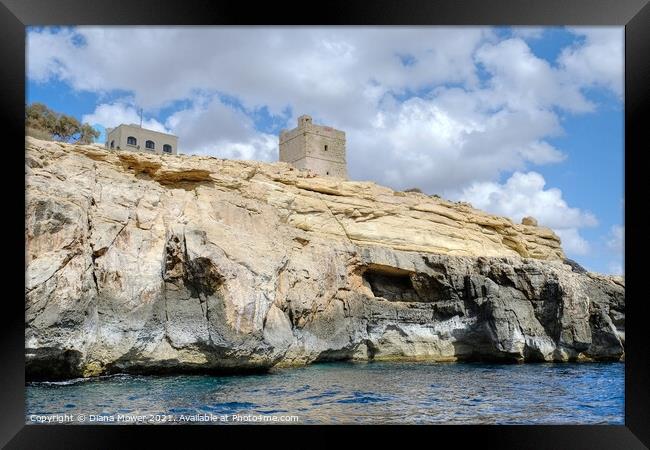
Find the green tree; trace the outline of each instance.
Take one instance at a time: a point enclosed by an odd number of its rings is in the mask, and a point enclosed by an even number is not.
[[[73,136],[79,133],[81,128],[81,125],[77,119],[73,117],[61,113],[58,117],[53,129],[51,130],[53,135],[57,138],[62,141],[69,142]]]
[[[47,131],[51,133],[57,121],[57,114],[42,103],[33,103],[30,105],[26,106],[26,127]]]
[[[88,144],[92,143],[95,139],[99,137],[100,132],[89,125],[90,124],[85,123],[80,126],[79,136],[76,141],[77,143]]]
[[[46,136],[50,136],[57,140],[65,142],[73,142],[84,144],[92,143],[95,139],[99,137],[100,133],[87,123],[80,123],[75,117],[55,112],[42,103],[36,102],[26,106],[25,112],[26,128],[26,134],[37,137]]]

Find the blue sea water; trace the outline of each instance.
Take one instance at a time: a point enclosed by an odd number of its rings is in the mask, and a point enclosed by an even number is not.
[[[79,414],[86,423],[129,423],[137,418],[143,423],[237,423],[234,418],[270,423],[273,416],[295,423],[319,424],[378,423],[435,424],[624,424],[624,363],[507,364],[463,363],[374,363],[328,363],[288,369],[274,369],[267,374],[227,376],[184,375],[180,376],[145,376],[123,375],[58,382],[36,382],[28,384],[26,390],[26,423],[42,422],[48,417],[74,417],[71,423],[80,423]]]

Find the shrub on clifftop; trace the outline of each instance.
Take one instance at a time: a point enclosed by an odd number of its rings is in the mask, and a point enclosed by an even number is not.
[[[81,124],[75,117],[53,111],[45,105],[41,103],[33,103],[26,106],[25,114],[26,126],[26,134],[32,136],[39,138],[54,139],[65,142],[72,142],[86,144],[92,143],[98,137],[100,133],[87,123]]]

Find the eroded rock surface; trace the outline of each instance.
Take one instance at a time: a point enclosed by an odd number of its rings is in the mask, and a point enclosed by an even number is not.
[[[624,281],[620,278],[595,275],[565,261],[558,237],[548,228],[519,224],[458,204],[416,193],[396,192],[369,182],[345,182],[298,171],[283,163],[269,164],[193,156],[167,156],[107,151],[95,146],[75,146],[28,139],[26,143],[26,258],[26,350],[28,378],[62,378],[128,371],[135,372],[251,370],[328,360],[427,359],[431,360],[488,359],[515,361],[563,361],[577,359],[620,359],[624,353]]]

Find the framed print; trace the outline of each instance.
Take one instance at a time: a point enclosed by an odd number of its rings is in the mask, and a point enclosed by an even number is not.
[[[642,113],[647,111],[648,2],[622,2],[400,2],[336,2],[306,10],[290,6],[192,2],[89,5],[78,1],[3,2],[3,110],[7,134],[20,140],[7,148],[8,199],[17,205],[9,223],[22,221],[24,239],[8,238],[7,254],[24,254],[22,274],[6,278],[23,293],[24,309],[12,294],[4,319],[3,442],[9,448],[108,448],[139,434],[186,439],[186,433],[310,432],[357,430],[374,434],[390,430],[462,440],[474,438],[501,448],[647,448],[648,359],[643,324],[646,307],[640,292],[643,226],[637,224],[642,203]],[[9,192],[23,183],[24,195]]]

